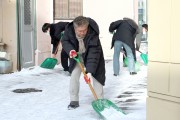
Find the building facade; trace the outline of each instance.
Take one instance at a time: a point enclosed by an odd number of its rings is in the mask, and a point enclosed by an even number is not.
[[[179,20],[180,22],[180,16],[179,12],[180,8],[179,6],[180,2],[179,0],[148,0],[148,21],[149,25],[148,36],[148,56],[149,60],[148,67],[148,83],[147,114],[147,120],[180,120],[180,57],[178,52],[180,51],[180,40],[179,31],[180,25]]]
[[[64,3],[62,7],[71,9],[67,15],[71,17],[68,20],[66,16],[62,19],[56,19],[56,16],[54,14],[55,3],[57,3],[53,1],[59,1],[57,0],[52,1],[46,0],[0,0],[0,37],[1,43],[6,44],[5,50],[10,57],[9,58],[13,63],[13,71],[21,70],[22,68],[26,68],[38,65],[42,63],[44,59],[51,56],[51,50],[50,37],[45,35],[42,31],[42,25],[46,22],[53,23],[60,21],[72,21],[74,16],[77,12],[70,12],[76,8],[71,4],[77,2],[80,7],[81,16],[82,15],[89,17],[91,17],[96,20],[99,26],[100,32],[100,36],[102,43],[103,48],[105,52],[104,53],[106,58],[112,57],[113,52],[110,48],[112,38],[112,34],[108,33],[108,28],[111,22],[120,19],[124,17],[129,17],[138,21],[138,0],[133,0],[135,1],[129,0],[124,1],[122,0],[114,0],[105,2],[102,0],[94,1],[96,0],[69,0],[71,1],[68,5]],[[62,12],[65,15],[66,12]],[[123,4],[116,4],[121,3]]]
[[[148,34],[148,55],[149,59],[148,68],[148,82],[147,113],[147,120],[180,120],[180,73],[179,75],[180,67],[180,57],[178,53],[179,50],[180,38],[178,34],[180,26],[180,14],[178,13],[179,9],[180,0],[148,0],[147,5],[148,10],[146,15],[144,10],[144,0],[113,0],[109,1],[99,0],[84,0],[82,7],[82,15],[95,19],[99,25],[100,31],[100,36],[104,52],[106,58],[112,58],[113,52],[110,47],[112,36],[108,31],[108,28],[111,22],[126,17],[130,17],[137,21],[140,25],[148,20],[149,29]],[[50,57],[51,51],[50,37],[45,35],[41,30],[42,26],[45,22],[51,23],[61,21],[72,21],[72,19],[56,19],[54,16],[54,6],[53,0],[0,0],[0,46],[5,48],[0,51],[7,51],[9,58],[13,63],[13,71],[21,70],[22,68],[26,68],[38,65],[40,65],[45,58]],[[145,17],[141,15],[145,13]]]
[[[44,35],[41,29],[43,24],[47,22],[53,23],[53,2],[48,0],[0,0],[0,43],[5,46],[0,46],[5,48],[0,50],[8,53],[8,59],[12,61],[13,63],[13,71],[21,70],[22,68],[26,68],[38,65],[47,57],[50,56],[51,47],[50,40],[49,36]]]

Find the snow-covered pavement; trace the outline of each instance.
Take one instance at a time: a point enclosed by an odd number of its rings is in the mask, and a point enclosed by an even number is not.
[[[69,83],[70,77],[62,69],[61,65],[57,65],[53,70],[44,69],[37,66],[33,68],[23,69],[22,71],[9,74],[0,75],[0,120],[98,120],[100,119],[97,113],[92,109],[91,103],[94,99],[92,94],[88,86],[84,81],[83,76],[81,76],[80,101],[80,107],[76,109],[72,110],[68,110],[67,107],[69,103]],[[114,103],[127,113],[121,120],[146,120],[146,98],[147,68],[140,59],[139,55],[137,55],[139,61],[141,65],[140,70],[137,75],[129,75],[127,68],[122,67],[121,63],[121,71],[120,76],[113,76],[112,60],[106,60],[106,84],[104,87],[104,97]],[[26,89],[28,88],[32,88],[28,90],[34,90],[33,92],[23,93],[15,93],[19,91],[16,89]],[[18,92],[23,92],[22,90]]]

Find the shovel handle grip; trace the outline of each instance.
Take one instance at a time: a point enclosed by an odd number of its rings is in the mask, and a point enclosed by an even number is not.
[[[88,75],[84,76],[84,80],[85,80],[87,84],[90,83],[90,78],[89,78],[86,76]]]

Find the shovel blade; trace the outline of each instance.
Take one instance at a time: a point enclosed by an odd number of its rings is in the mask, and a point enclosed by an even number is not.
[[[135,70],[136,72],[140,71],[140,66],[139,62],[136,61],[135,66]]]
[[[149,64],[148,63],[148,55],[143,53],[140,54],[142,55],[140,55],[145,65]]]
[[[99,99],[92,102],[93,109],[104,119],[109,120],[111,119],[112,120],[112,119],[115,120],[119,120],[119,118],[121,118],[125,116],[125,113],[117,106],[109,100],[105,99]]]
[[[57,59],[53,58],[46,58],[42,64],[41,63],[40,67],[49,69],[53,69],[57,63],[58,62]]]
[[[124,63],[127,67],[128,65],[128,60],[127,56],[124,60]]]
[[[139,62],[136,61],[135,64],[135,70],[137,73],[140,69],[140,65]],[[126,57],[123,62],[124,62],[125,65],[128,66],[128,58]]]

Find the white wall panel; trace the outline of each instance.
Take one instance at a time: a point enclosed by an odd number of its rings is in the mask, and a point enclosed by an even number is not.
[[[149,61],[148,66],[148,91],[164,94],[168,94],[169,88],[169,64],[164,63],[150,62]]]
[[[170,92],[172,96],[179,97],[180,100],[180,64],[171,64],[170,67],[170,84],[169,82],[170,86]]]
[[[149,27],[148,32],[148,39],[149,45],[148,43],[149,54],[148,59],[151,61],[157,61],[166,62],[170,62],[170,52],[171,52],[170,48],[171,44],[170,45],[171,33],[171,0],[149,0],[148,3],[148,23]]]
[[[180,104],[178,103],[176,103],[168,101],[161,99],[151,98],[147,98],[147,120],[180,120]]]
[[[180,47],[180,29],[179,31],[180,27],[180,15],[179,13],[180,9],[179,4],[180,6],[180,1],[178,0],[172,0],[172,13],[171,17],[172,17],[171,23],[172,25],[172,29],[171,27],[172,31],[171,34],[172,34],[171,49],[171,62],[174,63],[180,63],[180,53],[179,55]]]

